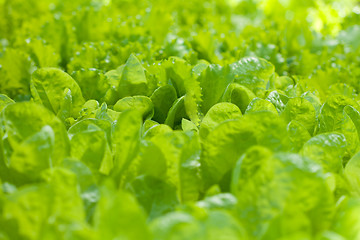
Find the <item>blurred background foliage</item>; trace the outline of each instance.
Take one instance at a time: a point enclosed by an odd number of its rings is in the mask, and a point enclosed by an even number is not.
[[[307,87],[315,89],[327,88],[333,84],[341,82],[358,92],[360,75],[359,59],[360,35],[360,6],[358,1],[352,0],[337,1],[333,0],[232,0],[228,1],[216,0],[173,1],[159,0],[154,1],[144,0],[133,1],[129,0],[0,0],[0,91],[19,101],[29,99],[29,82],[31,73],[41,67],[59,67],[70,74],[83,68],[95,68],[103,73],[124,64],[130,53],[135,53],[143,63],[150,64],[172,56],[180,57],[195,65],[201,60],[224,65],[229,64],[247,56],[255,56],[264,58],[274,64],[277,74],[291,76],[304,83]],[[320,96],[327,94],[324,89]]]

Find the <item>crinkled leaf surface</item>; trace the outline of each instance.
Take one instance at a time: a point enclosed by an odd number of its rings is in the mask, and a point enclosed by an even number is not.
[[[324,133],[313,137],[306,142],[301,150],[301,154],[311,159],[319,164],[323,167],[325,172],[340,172],[342,169],[342,159],[345,153],[346,144],[346,140],[344,135],[336,133]]]
[[[269,101],[264,99],[258,98],[254,98],[249,104],[246,109],[245,113],[248,113],[262,111],[268,111],[276,114],[278,113],[274,105]]]
[[[31,92],[36,102],[41,103],[56,114],[57,114],[61,107],[61,102],[62,104],[64,96],[63,91],[67,88],[71,90],[72,100],[72,106],[71,115],[76,117],[82,106],[84,101],[80,87],[72,77],[66,73],[58,69],[54,68],[41,68],[36,71],[32,74],[31,81]]]
[[[284,117],[285,121],[289,122],[293,120],[297,121],[303,125],[308,131],[311,135],[313,133],[316,121],[316,117],[315,110],[313,106],[310,102],[303,98],[291,98],[287,103],[281,115]]]
[[[131,110],[127,110],[129,111],[122,112],[116,122],[111,131],[111,148],[113,153],[114,161],[114,167],[112,173],[116,178],[121,178],[121,174],[123,173],[137,154],[138,149],[140,141],[140,130],[142,122],[141,116],[138,112]],[[121,179],[116,179],[119,181]]]
[[[218,126],[218,125],[227,120],[238,119],[242,116],[240,109],[235,105],[231,103],[219,103],[210,108],[209,110],[205,116],[201,123],[200,134],[201,138],[206,138],[208,134]]]
[[[236,105],[240,108],[241,112],[244,113],[247,107],[251,101],[253,99],[256,97],[254,93],[251,90],[244,86],[237,83],[232,83],[227,86],[223,96],[223,101],[230,102]]]
[[[235,77],[235,82],[243,85],[253,90],[257,88],[264,88],[271,75],[274,73],[274,66],[270,63],[264,59],[252,57],[248,57],[240,60],[230,65],[230,68]]]
[[[121,112],[132,109],[138,111],[142,115],[144,119],[150,119],[153,117],[154,113],[154,106],[150,98],[143,96],[136,96],[132,97],[126,97],[117,101],[117,102],[114,106],[114,110],[120,112]]]
[[[247,229],[258,239],[271,239],[275,237],[291,238],[294,236],[311,237],[313,231],[318,231],[329,227],[331,220],[334,203],[331,193],[324,181],[325,176],[321,172],[321,167],[315,163],[308,159],[295,154],[273,154],[267,149],[260,147],[253,147],[246,152],[239,160],[235,168],[232,180],[232,190],[238,198],[238,210],[240,218],[244,222]]]
[[[205,186],[209,187],[213,184],[221,180],[224,175],[234,167],[237,160],[247,149],[253,145],[262,145],[270,148],[276,151],[286,151],[289,147],[288,142],[289,142],[287,133],[280,130],[281,128],[285,127],[285,123],[275,114],[268,112],[259,112],[251,114],[245,115],[241,118],[237,120],[227,121],[221,124],[217,127],[209,134],[204,142],[204,146],[202,154],[202,171],[205,182]]]
[[[120,96],[121,97],[139,95],[147,95],[148,90],[148,86],[147,81],[145,74],[145,70],[135,55],[131,54],[126,63],[123,70],[119,84],[118,89]]]
[[[69,154],[69,140],[64,126],[60,120],[51,112],[43,106],[29,102],[23,102],[10,105],[5,108],[2,116],[4,124],[5,132],[8,135],[6,140],[9,144],[11,149],[16,150],[16,148],[22,144],[25,148],[26,142],[33,144],[34,151],[38,151],[39,154],[43,154],[40,148],[37,150],[35,149],[39,147],[38,144],[42,144],[41,142],[47,146],[53,145],[44,139],[51,139],[48,136],[54,135],[53,146],[50,154],[53,167],[63,160],[63,158]],[[48,125],[53,130],[45,130],[41,135],[40,130]],[[53,132],[50,135],[45,132]],[[39,143],[35,143],[36,141],[40,141]],[[36,156],[33,160],[36,161]],[[27,151],[24,148],[23,151]]]
[[[233,78],[230,73],[228,65],[224,67],[217,65],[209,65],[202,73],[199,78],[200,86],[202,90],[202,112],[205,114],[212,106],[220,101],[222,95],[229,83],[233,82]]]

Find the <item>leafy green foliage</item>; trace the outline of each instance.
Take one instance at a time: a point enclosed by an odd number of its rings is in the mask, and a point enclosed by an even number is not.
[[[150,119],[152,118],[154,114],[153,105],[152,101],[147,97],[143,96],[135,96],[133,97],[126,97],[119,100],[113,107],[115,111],[121,112],[132,109],[138,111],[142,115],[144,119]]]
[[[253,147],[247,151],[245,155],[240,158],[235,168],[232,183],[232,190],[238,198],[238,209],[240,217],[246,219],[246,228],[256,236],[261,239],[268,239],[280,237],[285,238],[294,238],[312,235],[312,231],[319,231],[328,228],[332,216],[333,202],[331,192],[326,186],[325,178],[321,171],[320,166],[307,159],[301,157],[295,154],[284,154],[282,153],[273,155],[270,150],[259,147]],[[293,214],[298,217],[292,218]],[[253,207],[255,204],[257,208]]]
[[[34,101],[40,103],[57,114],[61,111],[63,103],[67,99],[66,95],[69,90],[70,102],[71,107],[70,116],[76,117],[84,101],[81,90],[75,81],[67,74],[58,69],[52,68],[41,68],[34,72],[32,76],[31,83],[31,90]],[[68,89],[68,91],[63,92]]]
[[[232,239],[258,240],[279,239],[314,239],[349,240],[360,239],[360,57],[360,8],[357,0],[261,0],[224,1],[220,0],[168,1],[155,0],[0,0],[0,239],[38,240],[163,239]]]

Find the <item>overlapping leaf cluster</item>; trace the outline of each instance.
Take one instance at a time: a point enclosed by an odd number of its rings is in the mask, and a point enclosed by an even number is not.
[[[0,0],[0,239],[269,239],[360,239],[360,63],[360,7],[356,1],[310,0],[177,1],[81,0]]]

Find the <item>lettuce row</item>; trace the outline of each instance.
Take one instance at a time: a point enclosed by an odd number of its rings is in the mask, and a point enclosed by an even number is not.
[[[323,1],[287,1],[285,5],[278,1],[211,1],[139,1],[135,4],[130,1],[77,0],[73,1],[35,1],[0,1],[4,11],[0,17],[0,48],[0,113],[0,239],[220,239],[359,239],[360,187],[360,136],[359,73],[358,15],[355,1],[347,1],[340,15],[335,6]],[[325,10],[333,7],[333,16]]]

